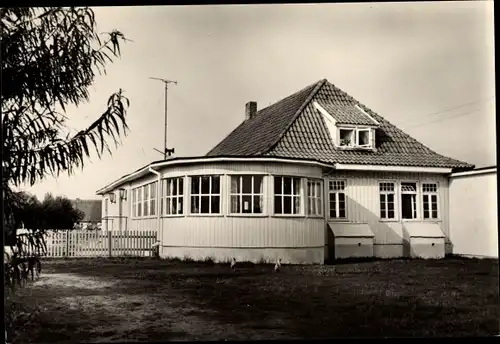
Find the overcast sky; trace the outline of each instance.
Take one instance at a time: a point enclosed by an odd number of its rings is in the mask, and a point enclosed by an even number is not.
[[[175,148],[176,156],[203,156],[243,120],[245,102],[256,100],[260,109],[324,77],[411,135],[439,153],[481,166],[496,164],[493,1],[372,3],[333,4],[103,7],[95,8],[98,30],[102,32],[118,29],[133,41],[122,46],[122,58],[107,67],[107,75],[96,78],[89,103],[69,110],[70,125],[75,131],[87,126],[103,112],[108,96],[122,87],[131,103],[128,113],[129,135],[123,139],[123,144],[100,160],[93,158],[84,169],[70,177],[48,178],[43,182],[25,189],[41,198],[47,192],[72,198],[97,198],[95,191],[118,178],[163,156],[152,148],[162,149],[164,140],[164,89],[161,82],[147,79],[151,76],[177,80],[179,84],[168,89],[168,146]]]

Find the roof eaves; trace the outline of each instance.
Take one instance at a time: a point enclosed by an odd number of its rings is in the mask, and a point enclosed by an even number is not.
[[[273,144],[269,145],[267,149],[256,153],[255,155],[262,155],[270,151],[277,145],[293,124],[300,114],[304,109],[311,101],[324,84],[327,82],[327,78],[320,80],[300,107],[298,109],[295,113],[291,121],[287,125],[285,129],[278,135],[276,140],[274,140]]]

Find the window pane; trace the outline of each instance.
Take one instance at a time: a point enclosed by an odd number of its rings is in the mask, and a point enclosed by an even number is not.
[[[281,194],[282,192],[282,178],[280,177],[274,177],[274,194]]]
[[[171,207],[171,198],[166,198],[165,203],[166,208],[165,213],[168,215],[172,214]]]
[[[343,193],[338,193],[338,196],[339,202],[345,202],[345,194]]]
[[[136,217],[137,215],[136,210],[137,212],[137,208],[136,204],[132,204],[132,216]]]
[[[200,192],[199,177],[192,177],[191,180],[191,193],[194,194],[199,194]]]
[[[179,184],[178,189],[178,193],[179,195],[183,195],[184,194],[184,190],[183,179],[182,177],[178,179],[178,186]]]
[[[429,217],[429,211],[426,209],[423,210],[423,215],[424,219],[428,219]]]
[[[395,218],[395,214],[394,210],[389,210],[388,213],[388,218],[392,218],[391,219]]]
[[[262,188],[262,184],[263,178],[262,176],[254,176],[254,193],[255,193],[259,194],[263,192]]]
[[[380,194],[380,201],[381,205],[383,203],[385,203],[385,195],[384,194]]]
[[[339,218],[345,218],[346,216],[345,206],[340,203],[339,204]]]
[[[252,177],[250,176],[242,176],[242,193],[248,194],[251,193],[252,189]]]
[[[288,177],[284,177],[286,178],[283,178],[284,187],[284,191],[283,193],[287,195],[291,195],[292,193],[292,178]]]
[[[153,182],[151,185],[151,198],[156,198],[156,186],[157,182]]]
[[[220,196],[212,196],[211,199],[211,212],[212,214],[216,214],[220,213]]]
[[[171,179],[172,189],[172,195],[174,195],[174,196],[178,194],[178,184],[177,179],[173,179],[172,181]]]
[[[300,212],[300,197],[293,197],[294,203],[293,215],[294,214],[299,214]]]
[[[432,217],[437,219],[438,218],[438,214],[437,210],[433,210],[432,213]]]
[[[132,203],[135,203],[136,201],[136,190],[134,190],[136,189],[132,190]]]
[[[261,213],[263,212],[262,207],[262,197],[260,196],[253,196],[254,212],[255,213]]]
[[[387,194],[387,201],[390,202],[394,202],[394,194]]]
[[[177,214],[183,214],[183,197],[179,197],[178,200],[178,205]]]
[[[386,218],[386,211],[385,210],[381,210],[381,218]]]
[[[240,212],[240,208],[239,203],[240,197],[238,196],[231,196],[231,213],[238,213]]]
[[[282,214],[282,197],[280,196],[275,196],[274,201],[274,212],[277,214]]]
[[[389,202],[388,204],[387,202],[387,209],[390,210],[394,210],[394,204],[393,202]]]
[[[284,196],[283,198],[284,210],[284,214],[291,214],[292,212],[292,197],[290,196]]]
[[[177,199],[178,198],[174,197],[171,199],[172,207],[172,214],[177,214]]]
[[[148,216],[149,214],[148,203],[146,200],[143,204],[143,206],[144,216]]]
[[[244,195],[243,197],[242,195],[242,213],[251,213],[252,211],[252,196],[248,195]]]
[[[143,185],[144,193],[144,198],[146,201],[149,197],[149,185],[145,185],[144,187]]]
[[[198,213],[200,212],[200,208],[199,197],[195,196],[193,197],[191,197],[191,212],[194,213]]]
[[[240,182],[240,176],[231,176],[231,192],[232,194],[236,194],[240,192],[239,190],[240,190],[239,186]]]
[[[137,205],[138,209],[138,213],[137,215],[138,217],[142,216],[142,203],[138,203]]]
[[[150,215],[156,215],[156,200],[154,199],[151,200],[150,209]]]
[[[201,201],[200,212],[203,213],[209,213],[210,211],[210,196],[201,196]],[[202,183],[202,191],[203,189],[203,181]]]
[[[368,145],[369,143],[369,131],[367,130],[361,130],[359,131],[358,132],[358,145]]]
[[[220,194],[220,177],[218,176],[213,176],[211,177],[212,187],[212,194]]]
[[[334,194],[332,195],[331,193],[330,197],[330,217],[336,218],[337,217],[336,206],[336,201],[334,197],[332,198],[331,196],[335,196]]]
[[[210,177],[206,176],[202,176],[204,177],[201,177],[201,193],[204,194],[209,194],[210,190]]]
[[[433,203],[437,203],[437,195],[431,195],[431,200]]]
[[[294,195],[299,195],[300,193],[300,178],[293,178],[293,191]]]
[[[308,207],[308,214],[314,214],[314,202],[313,198],[308,198],[308,203],[307,201]]]

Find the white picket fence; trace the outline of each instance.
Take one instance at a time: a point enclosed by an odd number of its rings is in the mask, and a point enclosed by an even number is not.
[[[154,249],[153,244],[157,243],[157,235],[156,231],[136,231],[132,230],[120,231],[68,230],[70,231],[54,231],[48,232],[45,238],[47,246],[47,252],[46,257],[101,257],[105,256],[109,257],[124,256],[151,256]]]

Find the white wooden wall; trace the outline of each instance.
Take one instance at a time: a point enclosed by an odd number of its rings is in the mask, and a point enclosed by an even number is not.
[[[494,172],[475,174],[469,174],[450,178],[450,235],[453,247],[454,254],[484,257],[493,257],[498,258],[498,225],[497,206],[498,202],[497,191],[497,174],[495,168]]]
[[[443,175],[424,173],[385,172],[345,171],[335,171],[326,178],[342,179],[346,179],[347,213],[347,221],[354,223],[368,223],[375,235],[375,245],[398,244],[402,244],[402,233],[396,229],[398,223],[401,223],[401,216],[400,212],[401,206],[399,187],[401,181],[408,181],[417,182],[418,189],[423,182],[438,182],[439,213],[440,219],[432,222],[438,223],[444,234],[448,237],[449,230],[448,209],[449,205],[448,190],[448,179]],[[380,214],[379,181],[394,181],[396,185],[396,205],[395,203],[396,217],[394,220],[380,220]],[[417,200],[417,214],[420,218],[412,221],[423,221],[422,216],[422,200],[421,195]],[[328,186],[325,184],[325,192]]]

